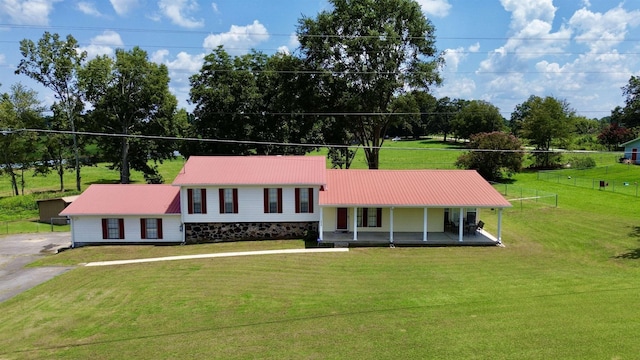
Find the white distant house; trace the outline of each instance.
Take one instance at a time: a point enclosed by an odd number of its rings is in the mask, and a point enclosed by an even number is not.
[[[619,145],[624,148],[624,158],[633,164],[640,164],[640,158],[638,155],[638,149],[640,149],[640,138],[635,139]]]
[[[60,214],[71,219],[73,245],[136,243],[197,243],[250,240],[314,238],[323,243],[346,242],[351,246],[373,241],[394,243],[403,240],[413,244],[450,243],[447,238],[463,245],[468,236],[475,238],[481,210],[498,211],[497,237],[482,231],[482,238],[499,244],[501,236],[502,210],[512,205],[476,172],[467,170],[349,170],[327,169],[325,156],[191,156],[171,185],[92,185]]]

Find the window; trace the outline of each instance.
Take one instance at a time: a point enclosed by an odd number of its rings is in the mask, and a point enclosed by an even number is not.
[[[107,218],[102,220],[102,231],[103,239],[124,239],[124,219],[116,218]]]
[[[206,197],[206,189],[187,189],[188,205],[188,214],[207,214]]]
[[[296,188],[295,191],[296,213],[313,213],[313,188]]]
[[[282,188],[264,188],[264,213],[282,213]]]
[[[358,227],[380,227],[382,226],[381,222],[382,218],[381,213],[382,215],[382,208],[358,208],[357,215],[357,219]]]
[[[238,189],[219,189],[220,212],[221,214],[230,213],[238,213]]]
[[[152,218],[144,219],[144,217],[141,221],[141,239],[163,239],[162,224],[162,219]]]

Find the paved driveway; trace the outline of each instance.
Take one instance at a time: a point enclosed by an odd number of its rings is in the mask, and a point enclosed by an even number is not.
[[[54,252],[61,248],[69,247],[71,245],[70,240],[70,233],[64,232],[62,233],[48,233],[26,234],[4,236],[0,236],[0,302],[8,299],[22,292],[48,280],[71,269],[73,267],[50,267],[24,268],[24,266],[34,261],[38,258],[48,253]]]

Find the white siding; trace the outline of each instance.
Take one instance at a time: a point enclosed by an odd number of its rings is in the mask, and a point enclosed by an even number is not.
[[[124,243],[133,242],[142,243],[146,242],[150,243],[169,242],[182,242],[182,233],[180,230],[180,215],[170,215],[160,216],[156,215],[142,216],[116,216],[110,215],[108,216],[72,216],[72,236],[74,243],[102,243],[106,242],[115,243],[120,242]],[[163,239],[142,239],[141,235],[140,218],[162,218]],[[120,218],[124,219],[124,239],[103,239],[102,232],[102,218]]]
[[[213,187],[206,187],[207,214],[188,214],[188,205],[187,188],[183,187],[180,192],[181,196],[181,208],[183,219],[185,223],[203,222],[221,223],[230,222],[304,222],[319,221],[318,188],[314,188],[313,205],[313,213],[295,213],[295,186],[283,187],[282,196],[282,213],[264,213],[264,187],[236,187],[238,190],[238,214],[220,214],[219,203],[219,188]],[[230,186],[224,188],[234,188]]]

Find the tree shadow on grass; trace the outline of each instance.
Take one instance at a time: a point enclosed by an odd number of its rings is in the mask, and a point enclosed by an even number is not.
[[[632,249],[628,252],[617,255],[615,258],[620,259],[629,259],[636,260],[640,259],[640,248],[636,248],[638,249]],[[629,237],[640,238],[640,226],[634,226],[633,225],[632,230],[629,234]]]
[[[89,185],[98,184],[120,184],[120,181],[117,179],[109,179],[101,178],[103,179],[98,179],[94,181],[86,183]],[[140,183],[139,181],[131,180],[130,182],[131,184]]]

